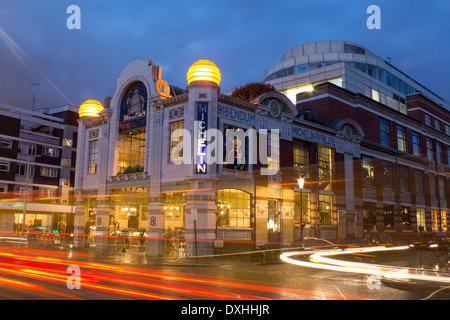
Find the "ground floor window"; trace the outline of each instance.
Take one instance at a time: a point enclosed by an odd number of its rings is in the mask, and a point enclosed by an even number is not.
[[[402,229],[405,230],[409,230],[410,228],[410,208],[408,207],[403,207],[402,206],[401,211]]]
[[[447,232],[448,228],[447,227],[447,212],[446,210],[442,210],[441,213],[441,227],[443,232]]]
[[[217,220],[217,227],[241,227],[246,228],[250,227],[250,214],[251,210],[250,201],[250,194],[240,190],[234,189],[223,189],[218,191],[217,212],[216,210]]]
[[[42,227],[48,230],[52,230],[52,215],[50,214],[44,214],[26,213],[25,218],[25,230],[27,230],[38,227]],[[21,230],[21,226],[23,222],[23,213],[15,213],[14,216],[14,230]]]
[[[185,212],[185,206],[186,202],[184,199],[185,193],[173,193],[175,194],[170,194],[166,196],[166,200],[164,206],[166,228],[174,230],[179,229],[183,229],[185,226],[184,222]]]
[[[363,213],[363,221],[364,229],[369,230],[373,228],[376,223],[376,203],[364,202]]]
[[[294,197],[294,223],[297,224],[301,224],[310,223],[311,219],[310,212],[310,193],[304,192],[295,192]]]
[[[384,208],[384,229],[391,230],[395,229],[394,228],[394,215],[393,206],[389,205],[385,205]]]
[[[281,209],[281,201],[277,199],[268,199],[268,225],[267,225],[269,233],[277,233],[281,231],[281,221],[280,217]]]
[[[322,224],[332,224],[332,209],[333,207],[332,196],[330,195],[319,194],[319,223]]]
[[[439,226],[438,219],[438,210],[436,209],[431,209],[431,221],[432,231],[438,231],[438,224]]]
[[[417,226],[417,231],[426,231],[425,214],[425,208],[416,208]]]

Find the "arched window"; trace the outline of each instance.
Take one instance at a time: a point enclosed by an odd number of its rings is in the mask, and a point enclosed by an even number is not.
[[[147,91],[145,85],[141,82],[135,82],[125,90],[120,109],[118,148],[118,157],[117,174],[126,174],[144,171],[145,161],[145,143],[146,131]]]
[[[218,190],[217,217],[217,227],[227,227],[250,228],[250,213],[251,211],[250,194],[236,189],[224,189]]]
[[[120,116],[119,131],[122,132],[139,129],[140,128],[145,127],[146,123],[147,99],[147,91],[145,85],[141,82],[135,82],[127,88],[122,99],[120,110]]]

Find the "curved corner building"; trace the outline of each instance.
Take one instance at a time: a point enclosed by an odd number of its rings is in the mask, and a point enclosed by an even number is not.
[[[361,45],[343,41],[318,41],[294,47],[283,54],[280,62],[267,70],[264,77],[265,82],[271,84],[277,89],[289,97],[294,104],[296,103],[296,94],[311,90],[313,86],[325,82],[330,82],[355,93],[361,93],[396,110],[406,114],[406,96],[414,93],[420,92],[432,101],[450,111],[450,103],[428,89],[383,59]]]

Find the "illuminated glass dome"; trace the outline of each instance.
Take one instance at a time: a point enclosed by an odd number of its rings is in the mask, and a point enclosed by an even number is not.
[[[103,106],[102,105],[99,101],[95,100],[87,100],[80,106],[79,111],[79,116],[82,117],[99,117],[99,113],[103,110]]]
[[[221,80],[221,75],[219,70],[212,61],[204,60],[197,60],[189,69],[187,75],[187,79],[189,86],[192,82],[199,81],[207,81],[215,83],[217,85],[219,85]]]

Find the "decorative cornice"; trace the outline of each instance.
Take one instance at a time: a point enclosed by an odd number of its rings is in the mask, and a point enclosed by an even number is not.
[[[168,98],[161,101],[163,108],[167,108],[172,106],[188,102],[189,95],[188,93],[184,93],[184,94],[179,95]]]
[[[89,129],[94,127],[98,127],[103,125],[109,123],[109,119],[104,117],[102,117],[97,119],[84,122],[86,128]]]
[[[254,104],[243,100],[242,100],[229,96],[222,94],[218,93],[218,103],[223,103],[232,106],[241,108],[250,111],[254,112],[258,106]]]

